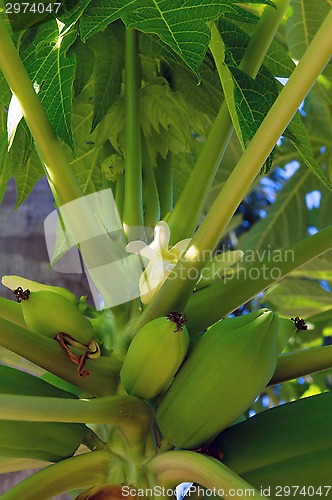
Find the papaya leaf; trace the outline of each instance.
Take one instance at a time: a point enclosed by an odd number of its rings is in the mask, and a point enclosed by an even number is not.
[[[66,26],[68,27],[73,24],[77,22],[88,5],[92,0],[81,0],[78,2],[75,0],[65,0],[62,4],[56,17]]]
[[[7,131],[3,131],[0,137],[0,203],[2,202],[6,189],[7,184],[9,180],[12,176],[12,167],[7,150],[8,148]]]
[[[70,162],[84,194],[89,194],[103,189],[103,183],[102,164],[105,158],[111,154],[110,150],[104,145],[107,140],[108,130],[108,123],[104,120],[91,132],[91,126],[94,112],[92,102],[85,98],[89,93],[89,88],[88,86],[82,95],[81,93],[81,99],[74,105],[73,112],[73,135],[75,146],[75,156],[72,151],[68,151]]]
[[[124,68],[124,34],[121,25],[115,23],[107,28],[103,31],[97,33],[87,41],[87,45],[93,51],[95,59],[94,72],[94,112],[91,131],[93,131],[98,124],[105,116],[114,100],[115,96],[120,93],[120,89],[122,80],[122,72]]]
[[[57,136],[61,138],[71,147],[73,147],[71,124],[72,98],[72,89],[75,72],[75,56],[66,57],[66,53],[76,38],[77,34],[74,27],[63,33],[61,26],[55,20],[51,20],[34,28],[36,35],[24,49],[20,55],[32,82],[40,87],[39,97]]]
[[[181,92],[182,96],[194,107],[199,111],[206,114],[210,117],[215,117],[223,99],[223,95],[218,74],[214,63],[208,51],[200,68],[200,72],[202,79],[199,86],[195,75],[179,56],[174,52],[161,40],[157,36],[149,34],[141,33],[139,37],[139,49],[141,54],[155,61],[158,60],[160,67],[160,73],[168,82],[172,90]]]
[[[17,193],[17,197],[16,204],[15,208],[18,208],[25,200],[32,190],[36,183],[45,173],[43,168],[38,154],[36,150],[37,149],[33,149],[26,162],[21,163],[17,163],[16,159],[12,157],[13,166],[13,170],[15,168],[15,178]],[[26,138],[22,140],[30,140]]]
[[[76,62],[75,77],[73,85],[74,95],[76,97],[80,94],[87,84],[91,76],[94,66],[94,52],[88,47],[86,43],[81,42],[78,37],[73,44],[69,49],[68,56],[74,55],[76,58]]]
[[[310,143],[323,147],[332,148],[332,105],[325,98],[322,86],[318,83],[313,88],[305,100],[303,108],[303,112],[305,113],[303,120],[309,135]]]
[[[301,58],[321,24],[329,12],[331,7],[330,0],[292,0],[291,5],[291,13],[288,18],[286,24],[286,34],[288,46],[292,57],[298,60]]]
[[[199,69],[208,46],[210,34],[207,22],[214,20],[224,15],[248,20],[249,15],[239,14],[239,7],[231,0],[213,0],[206,4],[200,0],[188,0],[184,5],[182,1],[176,0],[170,2],[163,0],[115,0],[111,3],[101,0],[92,0],[82,16],[80,28],[84,40],[114,21],[121,18],[128,28],[134,28],[140,31],[156,34],[177,53],[194,72],[199,76]],[[270,0],[262,0],[258,3],[273,5]],[[255,3],[251,1],[247,2],[240,0],[237,4],[246,3]]]
[[[239,64],[243,56],[250,39],[255,30],[255,26],[247,23],[232,22],[222,17],[218,22],[217,26],[221,36],[226,46],[231,52],[237,64]],[[274,77],[279,77],[288,78],[291,74],[295,67],[295,64],[283,46],[273,39],[264,59],[263,64],[270,72]]]
[[[278,93],[276,82],[268,70],[262,68],[255,79],[250,77],[238,68],[232,53],[226,48],[225,55],[225,62],[221,69],[222,77],[222,84],[232,121],[243,150],[245,149],[247,142],[251,140],[271,107]],[[273,151],[265,163],[265,172],[271,168]]]
[[[295,270],[289,275],[292,277],[303,277],[320,280],[327,281],[332,281],[332,251],[326,253]]]
[[[301,279],[295,279],[285,278],[281,283],[274,287],[271,287],[266,293],[263,299],[264,304],[276,311],[283,316],[288,317],[293,317],[298,316],[304,318],[308,318],[324,311],[332,311],[331,293],[325,290],[318,282]]]
[[[268,209],[265,217],[260,220],[247,232],[242,235],[239,239],[238,248],[243,250],[252,249],[259,250],[268,247],[274,249],[283,248],[307,236],[309,223],[309,212],[305,203],[305,198],[306,194],[317,186],[315,179],[309,171],[301,167],[290,179],[286,181],[279,193],[276,202],[272,205]]]
[[[289,137],[293,145],[298,151],[302,157],[303,161],[311,171],[319,180],[324,186],[331,190],[332,190],[332,186],[327,177],[325,173],[315,159],[313,153],[307,131],[304,125],[299,112],[297,112],[289,124],[284,135],[290,133]]]

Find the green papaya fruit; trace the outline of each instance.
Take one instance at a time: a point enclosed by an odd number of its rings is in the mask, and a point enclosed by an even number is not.
[[[47,290],[33,292],[28,289],[24,290],[20,287],[15,290],[17,300],[21,302],[24,318],[28,328],[36,333],[53,338],[60,333],[64,333],[70,336],[76,341],[84,345],[88,345],[91,341],[93,337],[93,329],[91,324],[87,318],[81,313],[78,307],[61,294]]]
[[[14,291],[19,287],[21,287],[25,290],[28,289],[32,292],[41,291],[52,291],[59,294],[64,296],[68,300],[74,304],[77,305],[79,302],[74,294],[68,290],[62,287],[43,284],[20,276],[11,275],[9,276],[2,276],[2,284],[7,287]]]
[[[172,379],[180,367],[186,355],[189,345],[189,336],[185,326],[183,317],[178,313],[170,313],[169,317],[161,317],[154,320],[143,326],[131,342],[120,373],[121,381],[128,394],[137,396],[146,399],[150,399],[158,395],[161,391]]]
[[[194,449],[205,443],[209,442],[222,430],[234,422],[250,405],[263,390],[273,374],[276,366],[277,350],[278,317],[271,311],[264,309],[257,312],[247,314],[240,317],[222,320],[210,328],[199,340],[179,371],[157,410],[157,421],[161,431],[174,446],[187,449]]]

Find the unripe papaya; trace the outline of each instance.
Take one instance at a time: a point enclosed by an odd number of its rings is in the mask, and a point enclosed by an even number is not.
[[[44,291],[30,292],[19,287],[15,292],[17,299],[21,302],[24,318],[28,328],[36,333],[53,338],[59,333],[64,333],[70,336],[78,342],[85,345],[89,344],[93,336],[93,329],[91,324],[75,305],[62,295],[52,291]]]
[[[180,367],[186,355],[189,345],[189,336],[186,328],[183,324],[186,319],[178,313],[170,313],[168,317],[161,317],[154,320],[142,327],[131,342],[120,373],[122,383],[128,394],[137,396],[146,399],[150,399],[158,395],[161,391],[172,379]]]
[[[79,302],[76,296],[71,292],[63,287],[48,285],[31,280],[20,276],[11,275],[9,276],[3,276],[2,280],[2,284],[12,290],[14,290],[21,286],[24,290],[28,289],[32,292],[41,291],[52,291],[59,294],[64,296],[68,300],[74,304],[78,304]]]
[[[173,382],[157,410],[157,421],[161,431],[174,446],[187,449],[194,449],[212,440],[216,435],[235,421],[250,405],[266,386],[274,372],[276,366],[278,317],[272,312],[265,309],[241,317],[222,320],[210,328],[199,340],[177,374]]]

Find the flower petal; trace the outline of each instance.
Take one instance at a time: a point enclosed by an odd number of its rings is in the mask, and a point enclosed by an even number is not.
[[[140,295],[142,303],[146,305],[149,304],[156,294],[160,289],[166,280],[171,271],[165,271],[163,265],[161,266],[157,263],[150,263],[143,274],[142,272],[139,282]],[[160,272],[162,268],[165,272]]]
[[[191,240],[191,238],[188,238],[181,240],[174,245],[171,249],[171,250],[176,249],[179,253],[181,257],[183,253],[184,253],[188,246]]]
[[[170,229],[168,225],[165,221],[161,221],[155,226],[154,233],[154,239],[150,246],[152,248],[157,252],[161,253],[163,249],[167,249],[168,247],[169,242],[170,238]]]
[[[139,240],[134,241],[130,242],[126,245],[126,251],[129,253],[134,253],[146,258],[152,261],[154,261],[158,260],[158,256],[154,250],[150,248],[147,244]]]

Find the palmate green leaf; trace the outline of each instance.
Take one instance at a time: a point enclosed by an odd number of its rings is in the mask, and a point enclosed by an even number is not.
[[[288,46],[292,57],[298,60],[301,58],[321,24],[330,10],[331,4],[329,0],[291,0],[291,13],[287,19],[286,28],[286,34]]]
[[[175,153],[185,152],[189,153],[193,143],[193,132],[201,137],[205,136],[210,125],[209,120],[186,101],[180,92],[174,92],[170,87],[166,79],[159,77],[144,85],[140,92],[140,119],[143,132],[147,142],[151,159],[155,160],[158,155],[166,158],[168,152]],[[126,147],[125,142],[125,106],[123,96],[117,96],[106,118],[109,128],[109,140],[118,154],[125,156]]]
[[[33,149],[27,160],[25,164],[18,164],[15,159],[12,160],[13,164],[13,170],[15,167],[15,179],[17,191],[17,197],[16,204],[15,208],[17,208],[23,203],[34,187],[36,183],[45,173],[45,172],[42,166],[41,161],[36,149]]]
[[[239,64],[243,56],[250,39],[257,26],[247,23],[231,22],[221,17],[217,24],[218,29],[225,45],[231,52],[237,64]],[[295,68],[295,64],[284,48],[275,39],[271,43],[263,62],[263,64],[270,72],[275,77],[289,78]]]
[[[20,54],[23,62],[32,82],[40,87],[39,97],[55,132],[58,137],[62,139],[73,148],[71,125],[72,95],[72,89],[75,72],[75,56],[66,57],[66,52],[75,40],[77,35],[75,27],[64,33],[61,28],[54,19],[50,21],[37,27],[35,36]]]
[[[313,154],[309,138],[305,127],[303,123],[299,112],[297,112],[289,124],[286,131],[286,135],[288,131],[291,135],[290,138],[293,145],[298,151],[301,155],[304,162],[311,171],[319,180],[324,186],[331,190],[332,190],[332,186],[324,172],[316,161]]]
[[[284,278],[281,283],[276,286],[269,289],[264,296],[263,303],[285,317],[293,317],[297,316],[307,318],[326,311],[332,311],[331,293],[327,291],[317,282],[301,279],[296,279]]]
[[[185,152],[189,152],[192,139],[192,131],[196,131],[200,136],[205,135],[199,120],[195,120],[197,113],[191,109],[187,102],[182,97],[180,93],[171,90],[166,80],[158,79],[155,84],[148,85],[141,90],[141,113],[140,117],[143,132],[147,140],[149,147],[153,152],[154,156],[158,153],[165,158],[169,150],[174,153]]]
[[[15,208],[18,208],[20,204],[24,201],[31,191],[36,183],[45,173],[38,155],[31,141],[31,136],[24,122],[20,122],[12,146],[8,153],[7,133],[3,131],[3,135],[0,138],[0,204],[5,193],[7,183],[10,178],[14,177],[16,184],[17,198]]]
[[[226,99],[233,123],[241,144],[244,150],[247,141],[251,140],[278,95],[278,88],[282,88],[281,84],[277,84],[272,73],[266,68],[262,67],[254,81],[237,68],[248,42],[248,37],[238,28],[226,21],[221,20],[218,24],[220,35],[227,48],[225,52],[225,62],[222,68],[222,82]],[[326,176],[314,158],[308,136],[300,115],[296,113],[286,130],[285,135],[290,138],[294,146],[298,151],[306,164],[325,186],[332,189]],[[270,54],[269,67],[279,72],[289,73],[292,68],[287,57],[282,57],[283,52],[276,49],[273,56],[281,60],[271,60]],[[272,163],[273,152],[266,161],[265,171],[268,171]]]
[[[305,277],[319,280],[332,281],[332,252],[330,251],[315,259],[295,270],[289,275],[292,277],[298,277],[302,278]]]
[[[244,3],[243,0],[236,2],[232,0],[212,0],[207,3],[201,0],[188,0],[184,3],[180,0],[130,0],[114,0],[110,3],[106,0],[92,0],[82,17],[80,27],[82,35],[84,40],[114,21],[121,18],[128,28],[133,28],[148,33],[155,33],[180,56],[195,73],[199,76],[199,69],[206,52],[210,37],[210,32],[206,23],[216,19],[223,15],[232,16],[240,19],[238,4]],[[270,0],[262,0],[258,3],[274,5]],[[245,3],[254,3],[250,0]]]
[[[331,151],[332,145],[332,103],[327,101],[321,85],[317,83],[310,92],[305,100],[303,108],[305,115],[303,121],[307,129],[311,144],[317,145],[321,147],[328,147]]]
[[[95,60],[94,52],[88,47],[86,43],[81,42],[81,41],[78,37],[70,48],[69,47],[68,56],[73,54],[76,58],[76,67],[74,83],[73,82],[74,96],[76,97],[79,95],[87,84],[92,74],[94,67],[94,58]]]
[[[197,79],[192,72],[180,59],[176,62],[165,58],[161,62],[161,73],[167,80],[173,90],[180,91],[182,96],[198,111],[207,115],[211,118],[215,118],[223,100],[223,93],[220,85],[220,81],[217,72],[208,67],[203,61],[200,71],[202,78],[200,85],[197,85]]]
[[[56,17],[67,27],[77,22],[88,5],[92,0],[66,0],[62,2],[61,8]]]
[[[106,121],[110,124],[108,136],[109,140],[116,152],[122,155],[124,154],[125,144],[125,101],[123,96],[117,96],[110,110],[106,116]]]
[[[105,116],[114,100],[115,96],[120,93],[122,78],[122,72],[124,68],[124,33],[123,26],[118,23],[114,23],[103,31],[96,34],[88,40],[87,45],[94,53],[95,58],[94,73],[94,114],[92,124],[92,131]]]
[[[263,67],[255,79],[251,78],[238,68],[236,63],[231,53],[227,49],[225,52],[225,62],[222,68],[222,83],[226,99],[233,123],[235,129],[242,147],[244,150],[248,142],[252,139],[272,105],[278,93],[276,82],[270,73],[266,70]],[[272,160],[272,153],[266,161],[265,171],[267,171],[271,168]]]
[[[177,54],[176,54],[163,42],[155,35],[141,33],[139,37],[139,52],[150,60],[158,61],[160,66],[160,73],[168,82],[172,90],[176,91],[180,91],[182,96],[196,109],[201,113],[207,114],[210,117],[215,117],[223,99],[223,95],[218,74],[214,64],[209,53],[207,53],[200,68],[200,72],[202,79],[199,85],[196,76]]]
[[[13,175],[12,171],[12,167],[7,150],[8,149],[7,132],[4,130],[0,136],[0,203],[2,202],[6,189],[7,183],[12,176]]]
[[[234,127],[236,131],[243,149],[245,149],[246,141],[251,140],[262,122],[273,103],[275,99],[277,86],[275,82],[268,73],[261,70],[255,80],[250,78],[234,66],[224,67],[222,71],[224,76],[223,86],[227,102],[231,115]],[[332,189],[331,184],[323,171],[315,159],[313,153],[306,129],[303,123],[299,112],[297,112],[288,126],[284,134],[290,139],[295,149],[297,149],[305,163],[319,180],[329,189]],[[272,164],[273,151],[266,163],[265,172],[269,170]]]
[[[93,78],[89,83],[74,104],[73,113],[73,135],[75,147],[75,155],[68,147],[68,155],[70,162],[84,194],[89,194],[100,190],[104,188],[104,177],[102,173],[102,162],[115,151],[107,147],[107,142],[109,131],[109,122],[104,120],[91,132],[91,128],[94,110],[92,101],[90,97],[93,92]]]
[[[310,192],[317,187],[318,183],[313,175],[302,166],[284,185],[278,195],[276,202],[270,206],[265,217],[258,222],[247,232],[242,235],[239,239],[238,248],[244,250],[260,250],[267,247],[274,249],[286,247],[295,242],[300,240],[308,235],[308,226],[311,224],[309,211],[306,206],[305,199],[306,194]]]

